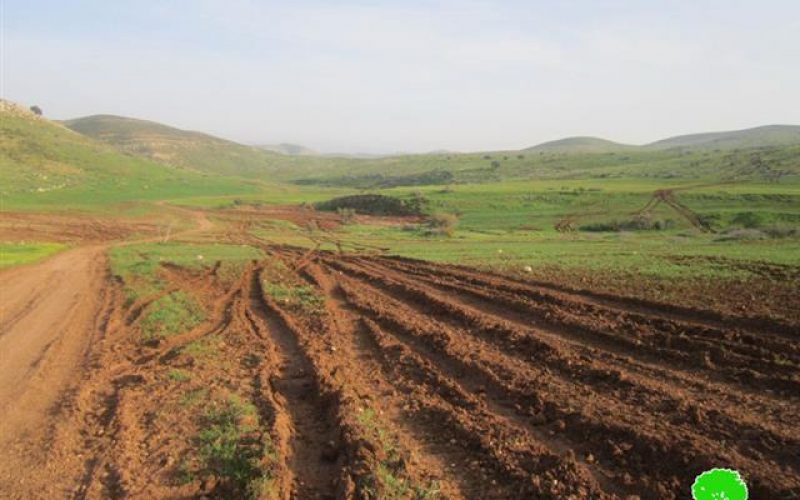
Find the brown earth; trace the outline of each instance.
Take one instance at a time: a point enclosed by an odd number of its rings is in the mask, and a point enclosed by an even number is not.
[[[547,286],[469,269],[387,257],[331,254],[283,247],[264,247],[269,257],[232,273],[217,266],[201,271],[163,266],[166,291],[124,306],[121,281],[107,274],[102,247],[85,247],[66,252],[39,264],[1,273],[3,309],[0,331],[0,496],[15,498],[134,498],[242,497],[261,476],[270,478],[260,495],[275,498],[364,498],[434,494],[449,498],[685,498],[695,475],[713,467],[733,467],[744,474],[753,498],[788,498],[800,494],[800,348],[797,325],[765,319],[753,320]],[[259,422],[237,440],[237,451],[256,458],[238,476],[197,456],[209,418],[234,399],[253,405],[257,415],[236,417]],[[206,321],[190,331],[162,340],[142,340],[140,319],[154,301],[176,289],[191,294],[209,311]],[[310,290],[321,300],[295,300],[274,294],[275,285]],[[201,213],[192,213],[206,230],[211,225]]]
[[[44,214],[3,212],[0,218],[0,241],[47,241],[81,243],[120,240],[136,235],[140,236],[155,235],[159,232],[158,222],[147,218],[139,220],[125,220],[113,217],[89,216],[85,214]]]

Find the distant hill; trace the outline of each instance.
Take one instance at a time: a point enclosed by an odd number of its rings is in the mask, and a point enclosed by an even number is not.
[[[208,194],[224,194],[250,192],[253,188],[238,180],[200,174],[192,171],[173,168],[147,159],[125,154],[107,145],[73,131],[60,124],[35,115],[23,107],[0,99],[0,192],[6,209],[21,209],[29,207],[59,206],[60,208],[141,200],[165,199]]]
[[[290,143],[281,143],[279,144],[274,144],[256,145],[256,147],[264,150],[291,156],[315,156],[319,154],[318,152],[304,146]]]
[[[769,125],[741,130],[683,135],[657,141],[646,146],[651,149],[687,148],[716,149],[739,149],[770,146],[784,146],[800,144],[800,126],[786,125]]]
[[[571,137],[547,142],[528,148],[522,151],[540,151],[551,152],[574,153],[600,153],[637,148],[634,146],[618,143],[604,139],[595,137],[582,137]]]
[[[120,150],[167,164],[191,169],[202,172],[256,178],[270,174],[281,167],[282,155],[255,147],[240,144],[203,133],[184,130],[150,121],[110,115],[96,115],[64,121],[64,125],[77,132],[113,146]]]

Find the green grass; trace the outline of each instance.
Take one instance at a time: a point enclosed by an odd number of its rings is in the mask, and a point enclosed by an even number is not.
[[[178,382],[185,382],[191,380],[191,374],[185,370],[177,369],[173,369],[168,372],[168,377],[171,381]]]
[[[208,409],[202,418],[204,425],[195,438],[197,465],[193,473],[201,477],[213,477],[228,482],[233,493],[249,498],[260,498],[270,487],[271,479],[262,466],[263,458],[275,460],[277,456],[268,433],[264,433],[260,442],[253,440],[251,436],[260,429],[258,413],[254,405],[232,394],[228,400]]]
[[[112,273],[124,280],[127,302],[131,303],[139,298],[162,290],[166,284],[157,271],[163,262],[191,268],[201,268],[213,265],[218,261],[222,262],[223,268],[240,266],[244,262],[263,257],[263,252],[250,246],[218,244],[194,244],[175,242],[168,243],[148,243],[118,246],[109,251]]]
[[[438,483],[434,481],[429,484],[417,484],[406,476],[405,462],[400,453],[396,437],[383,426],[377,413],[372,408],[368,408],[357,415],[357,420],[365,433],[381,448],[383,459],[378,465],[372,483],[365,488],[378,498],[396,500],[412,498],[421,500],[439,498],[439,490]]]
[[[637,179],[610,180],[524,181],[450,186],[447,190],[440,186],[389,189],[381,193],[403,197],[419,190],[429,201],[428,212],[459,213],[459,222],[452,237],[429,236],[423,227],[382,226],[359,224],[343,226],[333,234],[344,242],[389,248],[389,253],[416,258],[488,267],[532,268],[549,267],[631,273],[669,278],[714,277],[746,277],[743,269],[701,262],[689,266],[675,263],[676,258],[687,256],[715,256],[738,262],[762,262],[795,266],[800,265],[800,240],[796,237],[750,241],[722,241],[725,233],[739,227],[743,214],[754,214],[762,230],[777,226],[800,228],[800,191],[796,185],[750,183],[689,189],[676,191],[677,199],[711,221],[721,234],[701,234],[673,210],[662,204],[651,213],[654,219],[671,221],[672,229],[628,232],[587,232],[561,233],[555,230],[554,224],[567,214],[573,215],[577,226],[624,220],[646,204],[655,190],[666,186],[658,181]],[[254,234],[269,241],[304,246],[314,246],[307,230],[286,224],[254,229]],[[670,186],[678,188],[688,183],[675,182]],[[323,248],[335,251],[335,245],[327,244]]]
[[[181,350],[185,353],[197,358],[208,358],[215,357],[218,351],[218,348],[221,342],[221,338],[216,335],[209,335],[188,344]]]
[[[147,306],[140,323],[143,339],[165,338],[189,331],[206,319],[206,313],[202,306],[190,295],[182,291],[176,291],[162,297]]]
[[[56,243],[0,243],[0,269],[36,262],[67,248],[67,245]]]
[[[306,312],[315,313],[324,310],[325,299],[314,287],[308,285],[304,286],[290,286],[280,283],[264,282],[263,285],[265,293],[272,297],[276,302],[290,307],[297,308]]]
[[[4,210],[31,210],[44,211],[74,209],[96,212],[106,210],[109,205],[118,205],[141,201],[150,201],[195,196],[227,195],[253,193],[259,190],[260,183],[236,178],[203,174],[190,170],[170,167],[139,157],[125,154],[68,130],[52,122],[4,112],[0,120],[0,193]]]

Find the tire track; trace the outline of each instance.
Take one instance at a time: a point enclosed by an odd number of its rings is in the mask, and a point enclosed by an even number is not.
[[[287,424],[293,432],[289,441],[290,453],[288,461],[292,479],[292,496],[298,498],[328,498],[336,488],[336,482],[340,474],[335,458],[325,453],[339,438],[335,424],[331,421],[329,403],[322,398],[313,363],[303,350],[298,339],[282,317],[275,313],[275,307],[266,300],[258,273],[253,273],[251,283],[252,291],[250,303],[251,311],[265,324],[270,340],[276,348],[277,362],[277,371],[270,376],[269,383],[278,401],[282,401],[282,405],[289,416]]]
[[[660,463],[660,472],[642,468],[641,473],[662,476],[652,493],[660,496],[677,486],[679,470],[700,470],[722,460],[736,460],[755,475],[765,476],[757,471],[766,468],[740,455],[720,448],[708,439],[694,433],[686,434],[684,429],[682,439],[670,442],[657,436],[671,427],[653,419],[642,409],[632,406],[620,410],[628,423],[610,418],[597,405],[619,406],[620,402],[606,402],[586,388],[553,377],[547,371],[533,370],[513,362],[485,344],[467,341],[462,334],[456,340],[444,325],[423,321],[420,313],[392,300],[378,301],[383,292],[370,286],[369,300],[362,298],[360,306],[365,314],[371,314],[404,331],[425,356],[435,356],[438,364],[450,363],[454,374],[465,371],[480,379],[481,384],[491,388],[500,397],[509,398],[534,414],[547,413],[547,421],[557,421],[557,427],[572,429],[565,435],[577,445],[584,441],[590,441],[594,456],[616,464],[622,470],[632,471],[649,463]],[[680,444],[685,440],[705,443],[700,447],[707,451],[690,453]],[[535,381],[538,390],[531,392],[525,380]],[[383,302],[378,313],[374,312],[377,304]],[[639,486],[646,490],[651,487],[644,483]],[[600,436],[607,436],[605,444]]]

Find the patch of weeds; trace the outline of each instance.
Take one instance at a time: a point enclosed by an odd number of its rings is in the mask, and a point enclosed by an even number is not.
[[[210,357],[216,354],[219,345],[222,340],[216,335],[211,335],[206,337],[196,340],[186,345],[182,350],[183,352],[192,356],[195,358],[203,358]]]
[[[276,283],[264,283],[264,290],[269,295],[278,303],[302,310],[307,312],[318,313],[324,311],[325,303],[324,298],[311,286],[288,286]]]
[[[168,372],[168,378],[173,381],[178,382],[183,382],[187,381],[191,379],[191,374],[183,370],[177,369],[173,369]]]
[[[189,391],[182,396],[180,402],[181,406],[187,407],[195,405],[206,398],[208,394],[208,390],[205,388],[200,388]]]
[[[202,477],[212,476],[221,479],[230,490],[230,494],[239,497],[259,498],[271,484],[271,479],[262,467],[262,460],[276,454],[268,435],[260,439],[256,437],[259,433],[259,418],[255,406],[232,395],[221,407],[210,408],[203,416],[204,426],[195,439],[197,447],[197,467],[194,473]]]
[[[179,485],[185,485],[194,482],[196,478],[196,476],[192,468],[191,462],[187,459],[183,459],[178,466],[175,472],[175,479]]]
[[[384,499],[405,499],[409,498],[422,499],[439,498],[440,491],[438,483],[434,481],[426,485],[416,484],[405,476],[405,461],[401,455],[395,439],[388,430],[382,426],[376,413],[373,409],[366,409],[356,417],[359,423],[365,431],[380,447],[385,458],[381,461],[375,473],[374,481],[366,488],[377,497]]]
[[[201,323],[206,317],[205,311],[197,301],[183,291],[177,291],[162,297],[148,306],[147,310],[141,322],[141,328],[143,336],[146,340],[157,338],[163,338],[187,331]]]

